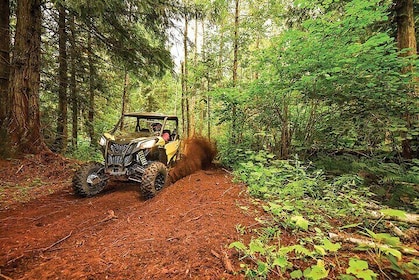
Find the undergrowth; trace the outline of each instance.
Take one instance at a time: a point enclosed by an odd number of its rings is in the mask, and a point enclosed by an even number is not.
[[[100,151],[96,146],[92,146],[89,141],[79,141],[77,147],[69,150],[65,155],[66,157],[75,159],[83,161],[94,161],[101,162],[103,161],[103,157]]]
[[[398,208],[402,207],[406,210],[414,211],[418,209],[419,185],[419,160],[415,159],[398,164],[387,160],[382,157],[365,157],[361,158],[349,154],[331,157],[321,156],[315,159],[315,163],[317,167],[325,171],[326,175],[337,176],[347,174],[358,175],[363,179],[363,183],[375,194],[375,198],[384,204],[389,206]]]
[[[384,216],[405,217],[405,212],[391,208],[385,209],[378,203],[371,199],[376,196],[365,183],[365,179],[354,171],[330,177],[310,163],[303,163],[297,159],[289,160],[279,160],[267,152],[245,152],[247,160],[240,162],[235,168],[236,179],[247,183],[250,194],[255,198],[255,203],[261,204],[267,214],[257,220],[263,225],[256,233],[255,237],[247,244],[239,240],[230,244],[230,248],[235,248],[241,255],[243,273],[250,279],[397,279],[407,276],[419,277],[419,261],[410,255],[409,250],[399,237],[390,234],[384,221]],[[348,245],[343,251],[343,240],[352,237],[356,237],[364,242],[348,249]],[[291,232],[294,244],[283,244],[282,239],[283,231]],[[378,209],[379,216],[378,220],[371,217],[371,208]],[[402,228],[408,227],[406,223],[396,224]],[[247,231],[240,226],[241,233]],[[376,168],[366,165],[362,168]]]

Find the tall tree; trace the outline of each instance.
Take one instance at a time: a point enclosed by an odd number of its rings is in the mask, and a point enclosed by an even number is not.
[[[8,104],[10,110],[8,120],[8,132],[11,149],[13,154],[26,153],[39,153],[47,149],[41,134],[40,126],[39,93],[40,78],[41,28],[41,5],[40,0],[17,0],[17,20],[11,68],[10,91],[10,98]]]
[[[6,118],[7,114],[7,101],[9,81],[10,61],[10,27],[9,29],[10,21],[10,5],[9,0],[0,0],[0,58],[0,129],[3,129],[3,123]]]
[[[72,147],[77,148],[78,128],[79,103],[77,94],[76,73],[76,62],[77,58],[75,36],[75,30],[74,15],[71,15],[69,19],[70,36],[69,39],[71,48],[70,49],[70,76],[69,87],[71,103],[72,119],[72,135],[71,139]]]
[[[183,132],[186,137],[190,136],[190,121],[189,100],[189,96],[188,73],[189,69],[188,62],[188,27],[189,23],[188,16],[189,16],[186,12],[184,16],[185,24],[183,37],[184,53],[184,59],[182,71],[182,104],[183,104],[182,108],[183,116],[182,114],[183,124]]]
[[[239,0],[235,0],[235,4],[234,23],[234,32],[233,45],[234,43],[233,50],[233,87],[237,87],[237,80],[238,60],[238,56],[239,40],[239,36],[238,32],[239,28],[239,16],[240,12],[239,7]]]
[[[67,71],[67,41],[66,14],[66,10],[63,4],[58,4],[59,20],[58,19],[59,49],[59,53],[58,60],[59,64],[58,73],[59,86],[58,93],[58,105],[57,130],[56,141],[55,145],[56,151],[61,153],[65,152],[67,145],[67,106],[68,102],[67,93],[68,84]]]
[[[240,11],[239,0],[235,0],[234,26],[233,50],[233,74],[232,72],[233,80],[233,87],[236,88],[237,86],[237,82],[238,60],[239,38],[239,17]],[[233,100],[232,109],[232,138],[231,138],[233,143],[236,143],[237,139],[238,139],[237,134],[237,107]]]
[[[94,127],[95,99],[95,73],[93,57],[92,38],[90,31],[88,34],[88,44],[87,48],[88,62],[89,74],[88,72],[89,78],[89,90],[88,88],[89,93],[88,106],[87,130],[91,143],[91,145],[94,145]]]
[[[122,97],[121,116],[125,113],[126,113],[126,109],[128,104],[128,97],[129,79],[129,75],[127,70],[125,67],[124,72],[124,80]],[[121,119],[120,127],[123,128],[124,124],[123,119]]]
[[[411,56],[416,54],[417,50],[417,46],[415,30],[415,21],[413,9],[413,0],[396,0],[397,26],[397,38],[398,46],[399,50],[407,49],[407,51],[401,55],[405,56]],[[410,141],[407,139],[402,140],[402,153],[403,157],[408,158],[412,158],[412,149]],[[411,123],[411,117],[409,113],[405,113],[405,117],[407,122],[407,126],[410,127]],[[407,72],[415,71],[414,67],[410,66],[403,70]],[[411,87],[412,95],[416,95],[415,91],[415,87]]]

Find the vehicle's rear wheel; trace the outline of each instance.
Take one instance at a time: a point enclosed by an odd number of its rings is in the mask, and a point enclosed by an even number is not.
[[[76,172],[73,178],[73,189],[77,195],[84,197],[88,197],[93,196],[99,193],[103,190],[106,185],[108,179],[104,171],[104,166],[101,164],[92,162],[88,163],[82,165]]]
[[[155,161],[148,165],[144,172],[142,176],[142,182],[140,186],[140,190],[144,198],[147,199],[153,198],[156,194],[159,191],[163,188],[166,182],[168,172],[166,167],[163,163]]]

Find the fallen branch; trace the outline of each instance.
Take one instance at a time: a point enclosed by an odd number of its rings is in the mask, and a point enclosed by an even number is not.
[[[18,169],[15,174],[16,174],[20,172],[24,166],[25,165],[21,165]]]
[[[156,239],[152,238],[147,238],[149,239],[144,239],[138,241],[140,242],[144,242],[153,241]]]
[[[220,196],[223,196],[233,188],[234,187],[231,187],[229,188],[223,192],[224,193]]]
[[[353,243],[354,244],[368,246],[368,247],[380,249],[381,248],[386,249],[390,249],[391,247],[385,244],[381,244],[368,240],[350,237],[333,233],[329,233],[329,238],[333,241],[337,241]],[[416,249],[404,247],[401,247],[400,250],[403,253],[415,256],[419,256],[419,251],[416,250]]]
[[[72,230],[68,235],[55,242],[51,245],[47,247],[42,249],[42,250],[40,251],[45,252],[49,250],[55,246],[61,243],[67,239],[72,235]]]
[[[411,224],[419,225],[419,215],[417,214],[405,213],[405,215],[396,216],[388,215],[379,211],[373,211],[371,210],[367,212],[369,213],[371,218],[374,219],[381,219],[397,221],[404,222]]]
[[[234,173],[224,168],[221,169],[227,173],[232,174],[230,175],[234,175]]]
[[[195,221],[201,218],[203,215],[201,215],[190,219],[185,222],[188,222]]]
[[[231,262],[226,251],[222,251],[222,255],[219,254],[213,250],[211,250],[212,256],[213,254],[216,258],[220,259],[224,267],[227,272],[227,273],[234,274],[235,272],[234,270]]]
[[[19,256],[7,261],[7,265],[8,264],[12,263],[24,257],[24,254],[23,254]]]
[[[223,251],[222,254],[222,260],[224,267],[228,273],[233,274],[234,274],[235,271],[234,270],[231,262],[226,251]]]
[[[387,228],[393,232],[393,233],[399,237],[404,240],[411,240],[412,238],[412,237],[405,233],[398,227],[391,222],[392,221],[387,221],[385,224],[386,228]]]
[[[117,219],[118,218],[115,214],[113,210],[109,210],[108,212],[108,216],[103,219],[97,223],[97,224],[105,222],[113,219]]]
[[[220,259],[220,255],[216,252],[213,250],[211,250],[212,255],[215,256],[215,257]]]

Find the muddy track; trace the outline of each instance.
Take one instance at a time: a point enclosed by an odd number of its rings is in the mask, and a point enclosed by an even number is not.
[[[148,200],[141,199],[136,184],[112,182],[107,190],[99,196],[81,199],[74,196],[69,183],[64,184],[59,191],[51,195],[42,196],[25,204],[20,205],[11,210],[1,210],[0,215],[0,273],[12,279],[181,279],[239,279],[243,277],[228,272],[226,267],[230,261],[235,270],[239,270],[237,257],[225,248],[231,242],[244,237],[237,232],[236,225],[251,226],[255,224],[252,210],[245,211],[241,208],[252,208],[244,186],[233,183],[230,175],[219,169],[201,170],[185,177],[161,191],[155,198]],[[223,257],[225,251],[228,257]]]

